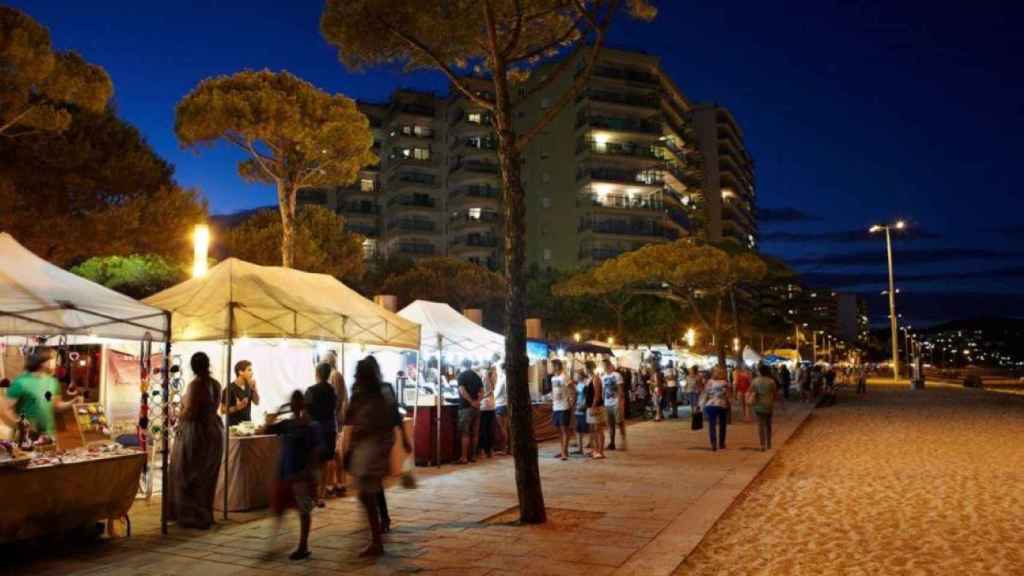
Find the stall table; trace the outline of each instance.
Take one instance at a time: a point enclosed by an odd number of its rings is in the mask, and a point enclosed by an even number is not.
[[[437,440],[436,407],[432,406],[420,406],[415,429],[415,461],[418,466],[435,465],[435,448]],[[442,408],[441,463],[454,462],[460,458],[461,447],[458,426],[458,405],[446,405]],[[537,443],[559,438],[559,433],[553,422],[551,403],[532,403],[534,437]],[[494,438],[499,442],[502,440],[497,433]]]
[[[277,469],[280,450],[280,443],[276,435],[233,436],[229,438],[230,488],[228,495],[228,511],[235,512],[269,507],[272,483],[277,474]],[[224,472],[222,468],[218,474],[218,483],[214,503],[216,509],[221,510],[224,505]]]
[[[3,511],[0,515],[0,543],[11,542],[76,529],[92,522],[123,518],[127,515],[139,490],[140,480],[145,464],[145,453],[106,455],[85,461],[47,465],[22,469],[0,468],[0,493],[4,500]]]

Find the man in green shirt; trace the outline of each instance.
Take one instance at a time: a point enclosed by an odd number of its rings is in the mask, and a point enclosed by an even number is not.
[[[750,393],[753,397],[753,410],[757,418],[760,444],[762,451],[771,450],[772,430],[772,417],[774,404],[777,396],[777,385],[767,365],[761,364],[758,368],[759,376],[752,381]]]
[[[60,385],[53,375],[55,367],[55,356],[50,348],[38,348],[26,360],[26,372],[15,378],[7,392],[5,401],[0,403],[0,417],[10,425],[15,426],[20,416],[24,416],[30,425],[39,433],[55,436],[56,432],[55,411],[68,409],[81,398],[76,397],[70,402],[64,402],[60,395]]]

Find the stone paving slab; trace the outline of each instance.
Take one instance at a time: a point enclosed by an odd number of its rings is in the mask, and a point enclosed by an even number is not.
[[[757,451],[757,427],[736,417],[729,429],[729,450],[710,452],[706,430],[691,432],[685,411],[678,420],[632,423],[628,429],[628,451],[607,451],[608,459],[597,461],[577,455],[565,462],[557,458],[557,442],[540,446],[540,464],[545,500],[553,521],[541,526],[519,526],[485,521],[516,505],[513,462],[508,456],[478,461],[476,465],[418,469],[418,489],[390,488],[387,493],[393,532],[385,538],[386,555],[374,561],[357,558],[368,537],[362,512],[354,497],[330,500],[326,509],[314,511],[310,560],[294,563],[286,558],[297,537],[297,519],[289,515],[277,540],[271,540],[272,518],[265,512],[234,514],[208,532],[172,528],[166,537],[159,534],[159,499],[137,503],[131,512],[134,536],[71,550],[21,550],[14,554],[13,573],[77,575],[96,574],[168,575],[355,574],[433,573],[483,575],[518,574],[544,575],[671,574],[775,454]],[[808,405],[791,402],[775,418],[775,446],[779,449],[812,412]]]

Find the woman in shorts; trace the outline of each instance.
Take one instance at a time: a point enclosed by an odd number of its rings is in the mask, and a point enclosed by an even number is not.
[[[591,431],[591,439],[593,448],[592,459],[604,459],[604,430],[606,423],[606,414],[605,410],[602,379],[597,375],[594,362],[588,361],[586,367],[589,378],[585,395],[587,403],[587,423]]]

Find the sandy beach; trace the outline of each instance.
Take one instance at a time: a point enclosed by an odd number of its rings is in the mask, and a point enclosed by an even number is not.
[[[818,409],[677,570],[677,574],[720,575],[783,574],[787,575],[858,574],[1024,574],[1024,397],[948,386],[930,387],[922,392],[875,383],[864,398],[845,392],[836,406]]]

